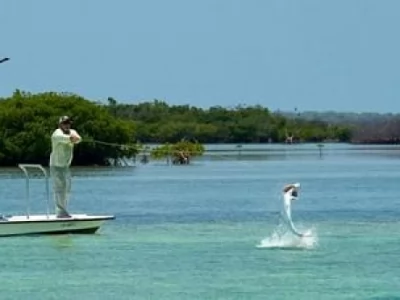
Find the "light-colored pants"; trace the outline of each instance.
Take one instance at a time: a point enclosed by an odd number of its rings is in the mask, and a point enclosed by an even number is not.
[[[57,216],[65,216],[69,215],[67,209],[68,202],[71,189],[71,176],[69,167],[62,167],[50,166],[50,173],[52,178],[55,204],[55,207]]]

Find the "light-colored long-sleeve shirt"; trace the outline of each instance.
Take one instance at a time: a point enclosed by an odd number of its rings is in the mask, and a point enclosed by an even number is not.
[[[71,129],[70,134],[66,134],[60,129],[56,129],[53,133],[51,138],[52,144],[52,151],[50,157],[50,166],[61,167],[70,167],[73,157],[73,152],[74,144],[81,142],[81,138],[75,130]],[[78,138],[78,142],[72,143],[70,138],[73,134]]]

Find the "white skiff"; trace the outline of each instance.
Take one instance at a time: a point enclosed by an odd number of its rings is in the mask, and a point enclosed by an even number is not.
[[[0,237],[20,235],[43,234],[66,234],[70,233],[91,234],[95,233],[100,228],[102,224],[108,220],[116,219],[111,215],[99,215],[73,214],[67,218],[57,218],[56,215],[49,213],[50,202],[49,187],[49,182],[47,172],[41,165],[24,164],[20,164],[19,167],[26,174],[26,188],[27,210],[26,215],[10,216],[0,216]],[[29,175],[27,169],[30,168],[41,170],[45,177],[46,183],[47,205],[47,214],[41,215],[30,215],[30,208],[29,185]]]

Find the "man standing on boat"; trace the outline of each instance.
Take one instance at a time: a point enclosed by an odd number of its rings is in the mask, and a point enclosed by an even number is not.
[[[81,138],[77,132],[73,129],[71,129],[71,120],[68,116],[64,116],[59,119],[59,127],[53,133],[51,137],[52,147],[52,151],[50,157],[50,171],[53,182],[54,197],[55,197],[56,214],[58,218],[67,218],[71,217],[68,212],[67,209],[68,200],[71,189],[71,182],[70,167],[73,157],[73,151],[74,145],[80,143]]]

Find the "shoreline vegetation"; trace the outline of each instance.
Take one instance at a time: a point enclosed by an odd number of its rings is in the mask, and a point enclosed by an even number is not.
[[[391,145],[400,144],[400,113],[395,114],[391,113],[352,113],[328,111],[329,112],[319,112],[307,111],[301,113],[301,118],[305,120],[312,120],[323,121],[331,124],[344,126],[351,129],[351,136],[350,143],[360,145]],[[282,115],[292,119],[299,116],[295,113],[287,112]]]
[[[139,153],[144,153],[141,158],[144,163],[151,159],[166,159],[175,164],[188,164],[191,157],[203,154],[205,150],[203,144],[236,144],[238,148],[243,144],[258,143],[262,144],[303,143],[320,143],[333,142],[367,144],[380,143],[378,130],[382,120],[368,124],[338,117],[332,121],[321,113],[311,118],[307,115],[272,112],[267,108],[259,106],[238,106],[234,108],[227,108],[216,106],[205,109],[187,105],[169,105],[165,102],[157,100],[133,104],[123,104],[110,97],[106,103],[94,102],[75,94],[50,92],[34,94],[17,90],[11,96],[0,100],[0,166],[15,166],[19,163],[37,163],[47,166],[51,149],[50,136],[56,127],[59,116],[68,115],[74,120],[74,126],[83,138],[83,142],[75,149],[73,166],[110,165],[122,159],[136,158]],[[400,139],[386,136],[380,141],[387,144],[392,140],[397,143]],[[149,144],[160,145],[151,149]]]

